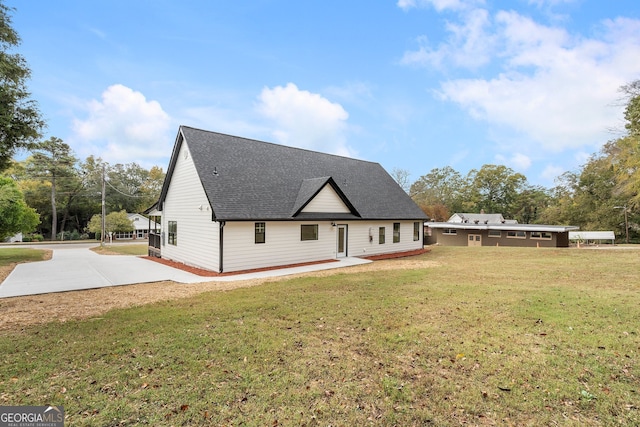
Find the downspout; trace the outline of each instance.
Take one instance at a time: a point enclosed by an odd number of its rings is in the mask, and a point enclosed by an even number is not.
[[[224,227],[227,223],[224,221],[220,221],[219,224],[219,273],[223,273],[223,233]]]

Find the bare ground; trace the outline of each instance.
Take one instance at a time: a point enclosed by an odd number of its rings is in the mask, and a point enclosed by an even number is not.
[[[256,286],[261,284],[303,276],[321,277],[343,273],[355,273],[385,270],[430,268],[439,265],[439,263],[416,257],[402,258],[377,261],[364,265],[270,278],[228,282],[212,281],[190,284],[185,284],[168,281],[111,287],[79,291],[46,294],[0,299],[0,331],[18,331],[27,326],[57,321],[62,322],[99,316],[113,309],[139,306],[156,302],[184,298],[211,291],[227,291],[239,288]],[[0,267],[0,283],[5,279],[15,266]]]

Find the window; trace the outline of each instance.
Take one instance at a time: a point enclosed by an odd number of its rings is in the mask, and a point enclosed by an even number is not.
[[[550,232],[542,232],[532,231],[531,234],[531,239],[551,240],[552,236]]]
[[[385,242],[385,227],[379,227],[379,244],[384,244]]]
[[[488,233],[488,237],[501,238],[501,231],[497,230],[489,230]]]
[[[443,234],[446,235],[457,235],[457,230],[455,229],[443,229]]]
[[[507,238],[516,238],[525,239],[526,237],[526,232],[524,231],[507,231]]]
[[[316,224],[312,225],[301,225],[301,240],[303,241],[314,240],[318,240],[318,226],[319,225]]]
[[[177,245],[177,222],[175,221],[168,221],[168,243],[171,245]]]
[[[265,243],[265,229],[266,227],[264,222],[259,222],[255,223],[255,243],[258,244]]]
[[[393,223],[393,243],[399,243],[400,241],[400,223]]]
[[[413,240],[416,241],[420,240],[420,223],[418,222],[414,222],[413,233]]]

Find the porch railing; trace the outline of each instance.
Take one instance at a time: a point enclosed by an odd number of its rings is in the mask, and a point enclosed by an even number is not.
[[[148,252],[149,256],[153,256],[160,257],[161,249],[161,236],[159,233],[149,232],[148,248]]]

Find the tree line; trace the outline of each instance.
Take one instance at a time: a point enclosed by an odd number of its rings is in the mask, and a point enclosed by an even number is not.
[[[52,137],[35,145],[27,159],[20,162],[15,162],[5,171],[5,175],[10,176],[24,196],[25,204],[39,213],[40,223],[37,227],[37,232],[54,240],[61,240],[75,237],[89,232],[96,233],[95,227],[89,227],[92,219],[95,215],[101,215],[103,198],[106,214],[117,212],[140,213],[153,205],[159,196],[165,176],[162,168],[155,166],[148,170],[136,163],[118,164],[113,165],[91,155],[81,162],[67,143],[58,138]],[[121,227],[117,231],[132,231]]]

